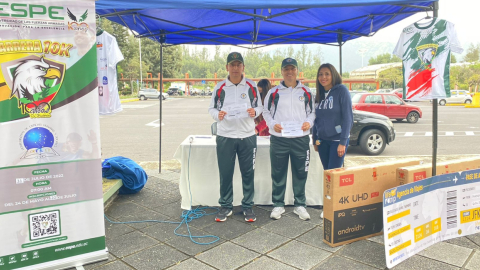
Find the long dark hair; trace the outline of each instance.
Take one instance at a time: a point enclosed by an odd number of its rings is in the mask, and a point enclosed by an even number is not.
[[[269,80],[267,79],[262,79],[257,83],[257,87],[261,87],[262,88],[262,92],[260,93],[262,104],[264,104],[264,102],[266,95],[271,88],[271,84]],[[257,124],[263,121],[263,113],[256,118],[255,119],[255,123]]]
[[[321,65],[318,69],[316,79],[316,96],[315,103],[319,103],[319,102],[324,100],[325,98],[325,94],[326,92],[324,87],[319,83],[318,76],[319,73],[322,68],[328,68],[330,71],[332,78],[332,88],[337,85],[342,83],[342,79],[341,76],[335,68],[334,66],[328,63],[326,63]]]
[[[271,84],[269,80],[267,79],[262,79],[257,83],[257,87],[261,87],[262,89],[261,95],[262,105],[264,102],[264,100],[267,93],[271,88]]]

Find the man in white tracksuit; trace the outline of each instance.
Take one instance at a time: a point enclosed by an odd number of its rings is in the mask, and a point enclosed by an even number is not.
[[[289,158],[291,159],[292,181],[294,196],[294,213],[298,215],[300,219],[305,220],[311,219],[305,207],[305,186],[307,178],[310,159],[309,136],[310,132],[310,128],[313,124],[315,117],[312,101],[312,94],[310,89],[297,80],[298,66],[296,60],[291,58],[287,58],[282,61],[282,75],[284,79],[279,85],[271,89],[267,94],[265,101],[263,115],[271,134],[270,143],[271,172],[272,178],[272,199],[274,208],[271,214],[271,218],[278,220],[285,211],[284,206],[284,202]],[[296,125],[298,131],[291,136],[287,134],[287,124],[293,125],[293,129],[289,128],[288,132],[294,132]]]
[[[242,175],[243,193],[244,196],[242,202],[243,213],[247,222],[254,222],[256,217],[252,209],[254,193],[254,170],[257,145],[254,119],[261,114],[263,109],[260,94],[255,84],[252,80],[244,78],[243,74],[244,68],[243,58],[240,53],[234,52],[228,55],[226,68],[229,74],[228,78],[218,83],[214,89],[209,108],[209,113],[217,123],[217,156],[220,178],[220,196],[219,203],[222,207],[217,214],[215,221],[220,222],[225,221],[232,213],[233,203],[233,176],[236,156],[238,155],[240,170]]]

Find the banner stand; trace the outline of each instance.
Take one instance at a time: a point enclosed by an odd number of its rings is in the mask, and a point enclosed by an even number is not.
[[[105,250],[88,253],[59,260],[52,262],[44,263],[35,265],[35,270],[54,270],[65,269],[82,266],[93,263],[101,261],[108,260],[108,249],[106,248]],[[33,269],[30,267],[26,267],[22,268],[17,269],[22,270]],[[79,268],[82,269],[84,268]]]

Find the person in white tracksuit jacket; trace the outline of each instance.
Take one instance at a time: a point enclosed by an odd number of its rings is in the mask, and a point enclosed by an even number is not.
[[[209,108],[209,113],[217,123],[217,135],[216,139],[217,147],[217,156],[220,178],[220,196],[219,203],[222,207],[217,214],[215,219],[218,223],[224,221],[232,214],[233,202],[233,176],[236,156],[238,155],[240,170],[242,175],[243,197],[242,203],[243,213],[247,222],[254,222],[256,217],[252,209],[254,194],[254,170],[257,145],[254,119],[261,114],[263,109],[260,94],[255,83],[251,80],[244,78],[242,74],[244,70],[243,58],[240,53],[235,52],[228,54],[226,67],[229,74],[228,78],[218,83],[213,91],[211,101]]]
[[[294,196],[294,212],[298,215],[300,219],[306,220],[311,219],[306,209],[305,186],[307,178],[310,158],[309,138],[310,128],[313,124],[315,117],[312,101],[312,94],[310,89],[297,80],[298,66],[296,60],[291,58],[287,58],[282,61],[282,75],[284,79],[279,85],[271,89],[267,94],[264,105],[263,116],[269,128],[271,136],[270,151],[272,183],[272,199],[274,208],[271,214],[271,218],[278,220],[285,211],[284,206],[284,202],[289,158],[291,159],[292,177],[292,181]],[[282,134],[282,130],[286,132],[286,122],[289,122],[300,129],[297,133],[290,133],[293,135]]]

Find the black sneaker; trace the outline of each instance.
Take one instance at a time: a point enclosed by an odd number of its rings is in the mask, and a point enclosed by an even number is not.
[[[223,222],[227,220],[227,217],[232,215],[232,209],[221,207],[216,216],[215,221],[219,222]]]
[[[256,216],[252,209],[250,208],[248,208],[243,210],[243,213],[245,217],[245,221],[248,222],[252,222],[256,221]]]

